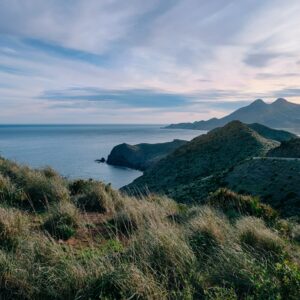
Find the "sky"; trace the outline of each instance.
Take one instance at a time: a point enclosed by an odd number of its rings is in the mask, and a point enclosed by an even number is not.
[[[282,96],[291,102],[300,103],[300,0],[152,0],[148,1],[134,0],[0,0],[0,123],[152,123],[161,124],[200,120],[224,116],[235,109],[248,104],[259,97],[268,102]]]

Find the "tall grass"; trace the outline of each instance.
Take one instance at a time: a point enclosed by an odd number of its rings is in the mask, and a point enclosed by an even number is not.
[[[300,281],[298,227],[297,221],[270,219],[268,212],[261,213],[261,203],[251,197],[238,195],[226,190],[211,196],[204,206],[183,206],[166,197],[151,195],[140,198],[129,197],[100,182],[83,180],[68,182],[50,169],[34,170],[6,161],[0,161],[0,299],[166,299],[299,299]],[[29,198],[28,203],[20,205],[23,193]]]

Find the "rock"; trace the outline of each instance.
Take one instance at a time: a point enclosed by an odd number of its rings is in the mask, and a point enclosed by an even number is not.
[[[104,157],[100,158],[102,159],[96,159],[95,162],[100,163],[105,163],[106,161]]]
[[[188,141],[179,140],[175,140],[171,142],[153,144],[149,144],[145,143],[134,145],[130,145],[125,143],[115,146],[112,150],[108,157],[107,162],[108,164],[117,166],[121,166],[139,170],[143,171],[151,167],[163,158],[181,146],[185,145]]]

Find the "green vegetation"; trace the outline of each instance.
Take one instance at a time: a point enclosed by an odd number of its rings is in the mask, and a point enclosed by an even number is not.
[[[150,195],[140,198],[130,197],[113,190],[109,185],[94,181],[67,181],[50,169],[33,170],[0,158],[0,299],[9,299],[200,299],[299,299],[300,281],[300,228],[297,220],[281,219],[271,207],[261,203],[258,198],[238,195],[226,189],[221,189],[209,196],[203,205],[183,205],[163,196]]]
[[[290,140],[282,142],[280,146],[270,150],[267,155],[270,157],[274,157],[293,158],[300,158],[300,138],[295,138]]]
[[[166,194],[180,202],[199,202],[211,192],[215,191],[220,185],[218,181],[218,175],[231,169],[241,162],[250,158],[258,156],[263,156],[271,149],[279,145],[279,143],[271,140],[265,139],[246,125],[238,121],[233,121],[223,127],[212,130],[208,133],[195,138],[190,142],[182,146],[157,163],[151,168],[146,170],[143,176],[138,178],[125,188],[129,191],[144,191],[146,186],[146,191],[150,191],[156,193]]]
[[[259,196],[262,201],[270,205],[277,210],[283,215],[287,217],[296,216],[300,217],[300,181],[299,177],[300,171],[300,160],[285,160],[269,158],[263,158],[248,160],[236,166],[223,177],[223,185],[239,193],[248,194]]]

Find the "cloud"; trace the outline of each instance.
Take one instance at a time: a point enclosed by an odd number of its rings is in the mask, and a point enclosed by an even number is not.
[[[300,72],[296,72],[292,73],[281,73],[277,74],[269,73],[258,73],[256,76],[257,79],[271,79],[269,80],[277,79],[281,79],[287,77],[285,78],[296,77],[300,77]]]
[[[282,54],[274,53],[251,53],[247,55],[247,56],[244,60],[244,62],[250,66],[255,67],[264,67],[269,65],[274,59],[278,58],[283,55]]]
[[[25,121],[62,122],[137,122],[144,119],[150,122],[185,121],[222,115],[257,98],[270,99],[278,94],[284,97],[292,96],[294,101],[299,101],[297,88],[300,82],[299,66],[300,56],[300,23],[299,19],[300,7],[299,1],[291,0],[287,3],[280,0],[247,0],[243,1],[225,0],[212,1],[194,0],[139,1],[93,0],[40,1],[36,0],[1,0],[0,5],[0,89],[1,123],[12,120]]]
[[[101,102],[108,103],[110,102],[119,104],[122,106],[156,108],[175,107],[182,106],[188,103],[190,96],[186,95],[175,94],[151,90],[139,89],[117,90],[103,90],[95,88],[74,88],[62,91],[46,91],[39,98],[58,101],[73,101],[74,104],[77,101]]]
[[[284,97],[295,97],[300,98],[300,88],[284,88],[282,89],[274,92],[275,96],[279,98]]]

